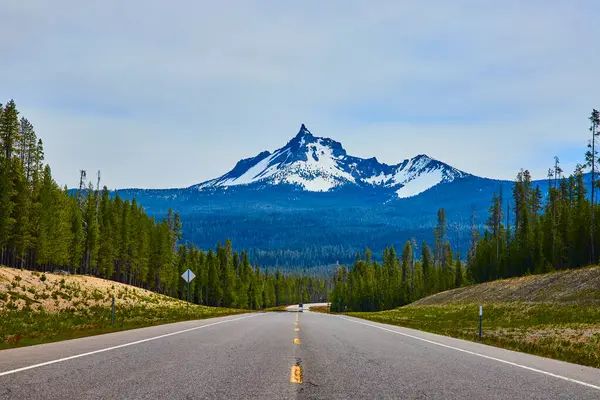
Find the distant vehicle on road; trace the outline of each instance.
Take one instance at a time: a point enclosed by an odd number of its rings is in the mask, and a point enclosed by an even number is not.
[[[303,312],[303,303],[300,303],[298,307],[298,311],[301,312]]]

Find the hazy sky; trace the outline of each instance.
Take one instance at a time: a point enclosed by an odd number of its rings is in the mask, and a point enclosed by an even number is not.
[[[600,107],[600,4],[597,0],[413,1],[314,0],[194,1],[111,0],[97,1],[0,0],[0,103],[12,98],[45,142],[46,157],[58,182],[72,187],[78,183],[78,169],[86,169],[91,177],[100,168],[104,184],[113,187],[183,187],[223,174],[240,159],[283,146],[304,122],[314,134],[340,140],[349,154],[394,163],[423,152],[473,174],[512,179],[521,167],[528,168],[541,179],[557,154],[567,170],[584,157],[591,109]]]

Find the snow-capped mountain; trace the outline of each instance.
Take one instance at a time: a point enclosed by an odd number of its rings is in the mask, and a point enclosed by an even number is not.
[[[328,138],[316,137],[302,124],[298,134],[283,147],[273,152],[264,151],[253,158],[240,160],[231,171],[218,178],[191,187],[200,190],[216,189],[238,186],[264,187],[283,184],[294,185],[305,191],[324,192],[347,186],[384,188],[395,191],[399,198],[411,197],[423,192],[438,184],[450,182],[470,175],[423,154],[394,165],[381,164],[376,158],[365,159],[348,155],[340,143]]]

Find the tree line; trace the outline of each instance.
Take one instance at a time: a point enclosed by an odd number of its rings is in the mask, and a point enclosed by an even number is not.
[[[393,247],[385,248],[382,263],[374,261],[370,250],[356,256],[356,260],[351,268],[339,267],[334,274],[333,290],[330,296],[332,311],[378,311],[405,305],[428,295],[465,285],[499,279],[580,267],[598,263],[600,212],[595,191],[600,185],[595,176],[599,161],[596,141],[600,133],[600,113],[594,109],[589,118],[591,137],[585,157],[586,162],[576,166],[574,173],[567,177],[563,175],[559,160],[555,156],[554,165],[548,172],[548,185],[545,194],[538,185],[533,185],[530,172],[524,169],[518,173],[509,198],[504,202],[502,189],[494,194],[482,235],[474,209],[471,216],[470,243],[464,268],[459,250],[455,256],[447,236],[448,228],[444,209],[438,210],[438,222],[434,232],[435,241],[433,249],[423,242],[419,261],[415,239],[406,243],[399,257]],[[588,196],[588,177],[591,182]]]
[[[448,236],[448,223],[444,208],[438,210],[437,225],[434,231],[434,245],[432,249],[424,240],[419,250],[415,239],[406,242],[399,256],[394,247],[390,246],[384,250],[382,262],[373,260],[371,251],[367,249],[363,255],[358,252],[355,262],[351,268],[340,266],[334,274],[333,283],[334,287],[330,295],[331,310],[335,312],[346,311],[376,311],[390,309],[408,304],[421,298],[438,292],[462,286],[465,281],[465,273],[459,252],[454,255]],[[417,258],[420,249],[420,259]]]
[[[0,264],[17,268],[27,268],[45,271],[63,270],[105,278],[134,285],[179,298],[185,298],[187,294],[180,275],[189,268],[198,276],[191,286],[193,301],[200,304],[257,309],[303,301],[322,300],[327,294],[325,281],[311,277],[285,276],[279,270],[273,273],[250,265],[247,254],[234,252],[229,239],[214,250],[203,251],[191,244],[182,245],[181,220],[178,213],[169,210],[167,216],[159,220],[149,216],[135,200],[123,200],[118,195],[112,196],[106,186],[100,190],[100,174],[96,185],[85,181],[85,174],[82,170],[80,186],[73,197],[55,182],[49,165],[44,163],[43,141],[37,137],[33,125],[24,117],[20,118],[15,103],[12,99],[4,105],[0,104]]]
[[[591,137],[585,157],[585,163],[577,165],[571,176],[564,176],[559,160],[556,156],[553,165],[548,171],[548,182],[547,189],[544,193],[539,185],[533,186],[529,171],[521,170],[518,174],[512,192],[512,197],[503,204],[502,193],[495,194],[489,211],[488,226],[483,235],[472,247],[469,253],[469,276],[475,282],[482,282],[502,278],[542,273],[579,267],[597,263],[600,240],[597,229],[600,222],[600,214],[595,193],[599,183],[595,177],[599,160],[596,140],[599,134],[600,116],[598,110],[593,110],[589,119]],[[503,224],[505,214],[507,218]]]

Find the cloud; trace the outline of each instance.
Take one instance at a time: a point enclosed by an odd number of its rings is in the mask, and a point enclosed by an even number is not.
[[[0,17],[0,25],[11,34],[0,37],[0,73],[7,78],[0,89],[1,101],[12,97],[46,143],[46,155],[60,184],[76,185],[78,169],[102,170],[105,183],[113,187],[169,187],[190,185],[226,172],[239,159],[284,145],[303,122],[316,134],[340,140],[350,153],[393,162],[424,152],[474,174],[511,179],[520,167],[529,168],[541,179],[555,154],[573,165],[579,145],[583,154],[588,134],[586,119],[592,107],[600,107],[594,84],[600,59],[596,41],[600,32],[594,16],[600,9],[594,1],[507,1],[499,3],[472,1],[439,2],[435,1],[305,1],[301,2],[255,1],[212,2],[204,1],[108,1],[93,3],[76,1],[8,0]]]

